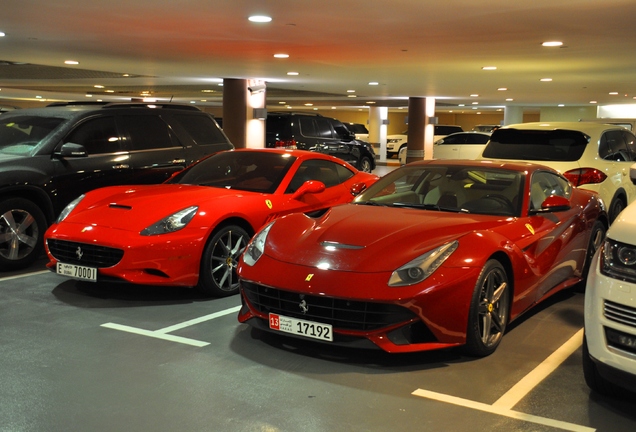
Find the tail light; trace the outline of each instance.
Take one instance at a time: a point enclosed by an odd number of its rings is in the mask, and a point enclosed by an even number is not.
[[[581,168],[568,171],[563,174],[574,186],[579,186],[587,184],[595,184],[602,183],[607,177],[607,175],[601,171],[593,168]]]
[[[293,139],[289,140],[277,140],[275,144],[275,147],[280,148],[287,148],[296,149],[296,141]]]

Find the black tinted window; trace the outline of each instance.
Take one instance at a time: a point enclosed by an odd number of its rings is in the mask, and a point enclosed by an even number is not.
[[[308,160],[303,162],[292,179],[285,193],[290,193],[294,192],[305,182],[311,180],[315,180],[323,182],[327,188],[340,184],[350,178],[354,173],[338,164],[331,161],[323,160]]]
[[[331,123],[328,119],[319,117],[315,119],[316,123],[317,133],[318,134],[314,136],[325,138],[333,138],[332,128],[331,127]]]
[[[453,133],[462,132],[463,130],[461,127],[457,126],[435,125],[434,128],[434,134],[437,135],[449,135]]]
[[[226,139],[221,131],[210,117],[203,115],[182,115],[176,114],[174,117],[183,125],[187,132],[198,145],[207,145],[219,143],[225,143]]]
[[[12,116],[0,118],[0,152],[14,154],[25,154],[31,150],[46,136],[58,126],[64,120],[60,118],[54,118],[34,116]]]
[[[308,137],[314,137],[318,136],[318,132],[313,118],[309,117],[298,117],[300,129],[302,135]]]
[[[505,159],[559,161],[577,161],[582,155],[590,138],[581,132],[564,130],[529,130],[507,129],[497,129],[492,135],[483,153],[483,157],[490,158]]]
[[[101,117],[88,120],[82,123],[69,133],[69,135],[64,139],[63,143],[73,143],[83,145],[89,155],[96,154],[114,153],[121,150],[120,140],[114,117],[110,116],[106,117]]]
[[[173,138],[168,126],[162,119],[157,116],[135,115],[133,116],[123,116],[124,124],[129,134],[132,143],[131,150],[141,150],[165,148],[175,147],[179,146],[178,142]]]
[[[276,153],[241,151],[226,151],[214,155],[194,165],[171,179],[169,183],[193,184],[223,188],[268,193],[274,192],[296,158]]]

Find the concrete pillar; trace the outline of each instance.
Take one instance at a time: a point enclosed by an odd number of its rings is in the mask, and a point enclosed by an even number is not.
[[[240,79],[224,79],[223,92],[223,130],[236,148],[265,148],[265,134],[266,98],[265,83],[261,81]]]
[[[369,108],[369,141],[375,148],[379,148],[378,154],[379,156],[379,162],[386,163],[386,150],[387,136],[388,114],[388,107],[379,107],[373,106]]]
[[[435,98],[425,98],[409,97],[408,114],[408,135],[407,137],[408,147],[406,163],[419,160],[428,159],[432,159],[433,153],[433,147],[434,125],[435,121],[431,122],[434,118],[435,108]]]
[[[504,109],[504,125],[514,124],[523,122],[523,107],[514,107],[506,106]]]

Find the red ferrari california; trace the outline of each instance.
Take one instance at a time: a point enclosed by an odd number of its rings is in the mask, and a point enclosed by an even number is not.
[[[552,294],[582,282],[593,254],[603,239],[608,219],[596,193],[575,188],[560,174],[549,168],[532,164],[443,160],[412,163],[387,174],[349,204],[337,206],[316,214],[294,214],[269,222],[249,243],[238,267],[242,305],[238,320],[268,331],[335,344],[379,348],[393,353],[431,350],[459,346],[472,356],[487,356],[497,348],[509,322]]]
[[[98,189],[81,196],[67,206],[45,235],[46,250],[50,260],[47,267],[61,275],[88,281],[118,281],[151,285],[196,286],[206,293],[220,297],[238,293],[237,262],[251,236],[266,223],[280,216],[295,212],[311,212],[351,201],[355,195],[377,180],[377,176],[359,171],[340,159],[313,152],[270,149],[243,149],[218,153],[190,166],[161,185],[121,186]]]

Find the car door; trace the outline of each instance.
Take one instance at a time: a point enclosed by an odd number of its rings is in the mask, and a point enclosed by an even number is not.
[[[114,185],[129,184],[133,179],[129,153],[123,144],[122,138],[118,130],[114,116],[98,116],[84,120],[71,129],[55,148],[52,160],[54,166],[50,189],[54,191],[57,198],[55,212],[57,215],[65,205],[81,194],[97,188]],[[80,145],[86,153],[62,151],[73,145]]]
[[[629,172],[631,166],[636,158],[636,139],[632,133],[626,130],[617,129],[604,132],[599,142],[598,151],[598,155],[601,160],[603,167],[603,172],[607,174],[609,178],[602,182],[599,192],[603,197],[614,197],[617,190],[624,190],[627,196],[627,205],[636,198],[636,188],[630,179]],[[615,200],[605,203],[612,214],[612,208]]]
[[[577,245],[582,238],[578,235],[579,231],[576,227],[581,223],[579,206],[573,206],[566,210],[550,212],[537,212],[541,207],[541,203],[549,196],[559,196],[570,199],[573,187],[563,177],[547,171],[537,171],[531,177],[530,184],[529,216],[524,222],[529,235],[517,243],[523,250],[529,265],[533,272],[535,294],[530,297],[537,301],[542,298],[549,290],[572,276],[585,255],[586,244]]]
[[[131,167],[134,172],[135,181],[140,184],[149,184],[160,183],[168,179],[171,175],[187,166],[188,160],[185,148],[165,121],[158,115],[136,114],[124,114],[117,117],[125,134],[130,152]]]

